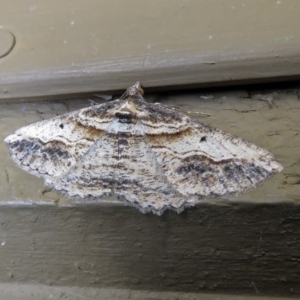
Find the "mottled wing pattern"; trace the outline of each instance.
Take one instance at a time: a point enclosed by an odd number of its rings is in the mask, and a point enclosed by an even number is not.
[[[199,197],[223,195],[227,193],[239,193],[256,186],[274,173],[282,170],[281,166],[269,152],[252,144],[230,134],[202,123],[197,123],[191,120],[186,116],[177,111],[173,111],[172,114],[177,114],[177,119],[182,120],[186,120],[189,126],[177,127],[177,132],[169,133],[170,124],[165,128],[163,119],[156,118],[155,123],[161,123],[160,129],[162,134],[151,134],[150,127],[145,129],[149,145],[153,151],[159,164],[168,180],[175,189],[181,194],[187,197],[198,195]]]
[[[119,100],[90,107],[50,119],[41,121],[21,128],[6,138],[5,141],[8,146],[12,158],[17,165],[24,170],[32,174],[45,179],[47,184],[52,182],[54,178],[64,173],[79,160],[103,133],[113,117],[109,115],[109,111],[119,105]]]
[[[116,176],[116,170],[118,162],[118,142],[115,135],[110,132],[105,131],[91,146],[88,150],[76,163],[64,173],[53,181],[51,185],[55,190],[74,199],[80,199],[84,201],[88,201],[113,194],[115,184],[117,179]]]
[[[98,200],[106,196],[111,195],[115,196],[123,200],[128,204],[137,207],[143,212],[152,211],[160,215],[167,208],[180,209],[185,202],[185,197],[177,194],[176,190],[170,185],[157,162],[153,152],[148,145],[140,124],[121,124],[115,119],[104,133],[73,167],[69,169],[67,173],[62,175],[53,182],[52,187],[56,190],[72,198],[87,201],[91,201]]]
[[[141,128],[140,133],[134,135],[129,132],[118,133],[119,153],[119,160],[117,170],[117,177],[118,179],[115,192],[119,197],[131,205],[138,207],[143,213],[151,211],[159,215],[167,208],[176,210],[180,212],[183,205],[186,201],[185,197],[179,194],[169,182],[163,173],[155,155],[147,142],[145,135],[140,124],[136,124]]]

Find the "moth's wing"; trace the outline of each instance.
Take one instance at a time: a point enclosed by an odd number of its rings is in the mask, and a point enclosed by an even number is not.
[[[11,157],[18,166],[24,170],[32,174],[45,179],[47,183],[51,182],[54,178],[64,173],[81,158],[103,133],[113,117],[109,116],[109,111],[119,105],[119,100],[90,107],[66,114],[50,119],[41,121],[21,128],[6,138],[5,142],[9,148]]]
[[[113,194],[114,186],[116,183],[116,168],[118,161],[118,142],[114,135],[106,131],[95,141],[84,155],[77,160],[76,163],[60,176],[54,179],[50,187],[72,199],[86,201],[96,200]]]
[[[178,132],[171,134],[148,134],[147,137],[149,144],[155,155],[167,179],[178,192],[186,196],[196,195],[200,197],[223,195],[227,193],[239,193],[257,185],[276,172],[282,170],[282,167],[269,152],[252,144],[230,134],[202,123],[197,123],[190,120],[190,126],[186,127],[181,130],[178,126]]]
[[[167,209],[172,209],[181,212],[186,204],[187,200],[185,196],[179,194],[170,183],[165,175],[162,171],[160,166],[153,152],[148,143],[144,133],[141,129],[142,134],[133,134],[129,131],[127,134],[121,133],[118,134],[119,153],[119,161],[117,169],[118,179],[118,184],[114,192],[128,204],[136,207],[143,213],[151,212],[160,215]],[[139,124],[135,126],[143,127]]]
[[[160,167],[157,163],[152,151],[148,146],[140,125],[130,124],[121,124],[114,120],[107,130],[101,137],[77,163],[68,172],[57,179],[52,186],[55,190],[79,201],[96,201],[104,197],[112,195],[124,200],[128,204],[136,207],[141,211],[145,213],[151,211],[160,215],[165,209],[170,208],[180,211],[182,205],[185,201],[183,196],[177,197],[176,192],[166,179],[165,175],[161,173]]]

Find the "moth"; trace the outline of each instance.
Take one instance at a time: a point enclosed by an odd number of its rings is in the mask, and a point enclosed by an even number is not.
[[[149,103],[144,100],[141,86],[138,82],[132,86],[117,100],[89,107],[26,126],[9,135],[5,140],[13,160],[20,168],[44,180],[46,185],[67,197],[85,202],[96,201],[112,196],[121,199],[127,204],[136,207],[143,213],[152,212],[160,216],[166,209],[172,209],[179,213],[187,207],[194,206],[204,198],[243,192],[258,185],[276,172],[282,171],[282,167],[268,151],[237,137],[206,124],[195,121],[179,111],[158,103]]]

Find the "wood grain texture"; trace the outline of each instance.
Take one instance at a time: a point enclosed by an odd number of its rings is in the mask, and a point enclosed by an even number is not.
[[[1,241],[5,241],[5,245],[1,246],[0,281],[49,285],[54,286],[109,287],[161,291],[245,293],[251,295],[299,295],[300,274],[299,269],[299,221],[300,207],[292,205],[245,205],[241,207],[230,205],[215,206],[206,204],[197,209],[188,210],[179,215],[168,212],[161,217],[140,214],[137,210],[120,206],[75,208],[41,207],[31,208],[1,207],[0,215],[1,225],[0,229]]]
[[[281,1],[271,0],[212,0],[208,2],[204,0],[166,0],[163,4],[159,1],[133,0],[118,2],[91,0],[83,8],[81,0],[54,1],[34,4],[29,0],[13,2],[5,0],[0,13],[2,29],[12,32],[16,38],[16,44],[12,52],[0,60],[0,99],[22,98],[125,89],[138,79],[147,87],[153,87],[195,85],[221,85],[243,82],[283,80],[290,78],[299,78],[300,72],[300,34],[298,29],[300,25],[299,15],[300,5],[298,0]]]
[[[13,300],[37,300],[46,299],[50,294],[52,298],[57,299],[62,298],[67,300],[93,299],[98,298],[102,300],[147,300],[151,299],[168,300],[172,299],[191,300],[189,299],[198,300],[216,300],[216,294],[210,293],[195,293],[173,292],[138,290],[127,289],[84,287],[50,286],[44,285],[9,283],[0,283],[0,291],[3,298]],[[257,296],[225,294],[217,294],[217,300],[274,300],[274,296]],[[277,300],[286,300],[291,298],[283,298],[281,297]]]

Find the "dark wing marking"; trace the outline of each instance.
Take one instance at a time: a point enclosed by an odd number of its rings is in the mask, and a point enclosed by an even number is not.
[[[18,166],[24,170],[32,174],[50,181],[55,177],[59,176],[64,173],[80,159],[103,133],[112,119],[109,112],[119,105],[119,100],[90,107],[50,119],[41,121],[21,128],[11,135],[6,138],[5,141],[10,151],[11,157]]]

